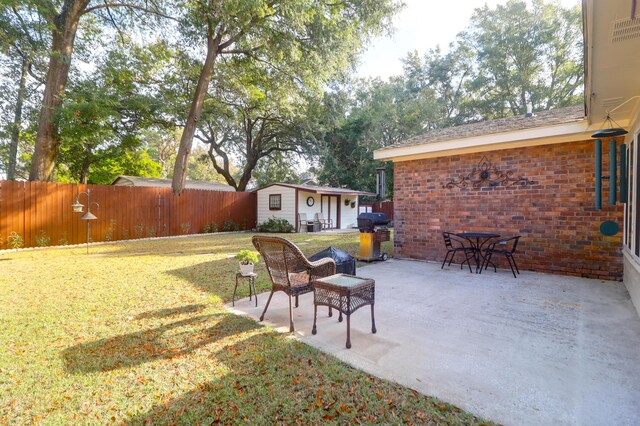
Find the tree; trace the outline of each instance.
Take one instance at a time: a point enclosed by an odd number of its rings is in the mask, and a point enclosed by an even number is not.
[[[135,10],[149,12],[159,16],[166,16],[161,11],[156,1],[131,0],[126,3],[114,3],[102,2],[91,6],[92,0],[23,0],[19,2],[12,0],[1,0],[6,4],[21,8],[25,15],[36,15],[46,23],[51,30],[50,54],[46,76],[34,154],[31,165],[30,180],[51,180],[60,147],[60,141],[55,115],[62,104],[69,75],[73,51],[81,17],[92,12],[105,13],[104,20],[117,26],[112,9],[122,8],[130,11]]]
[[[276,182],[289,183],[299,183],[299,179],[294,167],[296,159],[292,158],[285,153],[279,152],[275,152],[268,157],[263,158],[254,171],[253,176],[257,187],[265,186],[265,185]]]
[[[270,74],[263,65],[240,60],[228,63],[220,73],[228,77],[212,89],[213,95],[207,104],[202,119],[204,128],[195,136],[201,141],[209,146],[209,156],[216,171],[225,178],[226,182],[238,191],[244,191],[252,178],[254,169],[263,158],[271,157],[278,153],[296,152],[301,155],[307,154],[311,148],[313,139],[312,129],[315,115],[313,112],[314,100],[312,96],[301,92],[294,82],[277,74]],[[232,170],[234,157],[241,162],[239,177],[233,175]]]
[[[423,57],[411,51],[404,60],[404,74],[385,81],[376,80],[351,83],[342,88],[335,88],[325,96],[324,133],[317,138],[322,141],[318,173],[320,182],[329,184],[373,191],[375,168],[381,165],[372,159],[373,150],[407,139],[424,131],[476,121],[525,113],[527,102],[531,102],[534,112],[579,103],[582,80],[580,17],[578,8],[563,9],[555,3],[536,0],[529,9],[524,1],[510,0],[506,5],[491,9],[486,7],[476,10],[469,26],[445,52],[438,48],[430,50]]]
[[[486,119],[525,114],[528,103],[537,111],[577,104],[583,83],[581,16],[579,6],[566,10],[556,3],[534,0],[529,8],[524,0],[509,0],[506,5],[498,5],[494,10],[486,6],[475,11],[468,29],[459,36],[459,42],[476,53],[475,68],[477,75],[469,88],[473,93],[473,101],[477,116]]]
[[[188,159],[194,137],[197,131],[210,81],[214,74],[214,67],[220,55],[238,55],[257,63],[267,64],[270,70],[288,76],[304,88],[318,88],[320,84],[352,62],[363,41],[373,34],[378,33],[389,25],[391,17],[400,5],[394,0],[347,0],[339,2],[320,2],[309,0],[257,0],[253,1],[231,0],[222,2],[211,0],[191,3],[191,9],[185,20],[185,35],[195,43],[206,46],[206,55],[195,90],[176,160],[172,185],[175,194],[182,191],[187,173]],[[243,176],[240,180],[248,182],[247,176]],[[200,27],[206,30],[204,34],[199,32]]]
[[[414,99],[406,88],[403,79],[391,79],[391,81],[367,80],[340,88],[334,87],[332,92],[325,94],[324,103],[325,108],[322,117],[323,126],[317,139],[321,140],[319,166],[317,172],[320,183],[338,187],[345,186],[355,189],[375,192],[375,178],[376,168],[385,165],[372,159],[374,150],[400,141],[421,131],[423,121],[431,112]],[[392,177],[392,165],[387,165],[388,175]],[[392,189],[392,181],[388,180],[388,187]]]
[[[60,127],[59,135],[61,143],[58,172],[63,179],[87,183],[110,183],[113,177],[124,173],[133,175],[157,177],[161,175],[161,166],[152,160],[142,137],[143,131],[156,124],[158,112],[162,112],[161,103],[144,93],[151,87],[147,83],[156,76],[155,62],[148,60],[156,57],[145,53],[134,45],[128,45],[126,49],[108,52],[85,81],[73,83],[70,87],[66,97],[55,118]],[[120,159],[123,165],[116,164]]]
[[[0,54],[6,55],[8,59],[7,63],[3,65],[9,78],[14,84],[10,87],[9,92],[15,91],[12,110],[13,122],[5,124],[10,135],[10,140],[7,152],[5,156],[6,160],[7,180],[15,180],[18,166],[18,149],[20,142],[20,133],[23,126],[23,120],[30,98],[35,93],[35,86],[41,79],[40,72],[33,68],[38,68],[45,50],[45,44],[43,40],[43,27],[41,22],[26,20],[19,14],[15,6],[7,5],[0,1],[0,26],[4,29],[0,36]]]

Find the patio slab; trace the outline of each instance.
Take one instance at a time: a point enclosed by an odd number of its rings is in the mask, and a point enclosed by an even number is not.
[[[376,318],[377,334],[371,334],[370,309],[365,307],[352,314],[352,349],[345,349],[346,324],[337,322],[337,314],[328,319],[326,307],[318,307],[318,335],[310,334],[313,321],[312,294],[300,296],[300,308],[294,309],[295,337],[371,374],[397,382],[428,395],[436,396],[475,414],[500,423],[518,425],[561,424],[567,425],[596,424],[637,425],[640,418],[640,322],[623,283],[523,272],[516,280],[507,270],[474,275],[455,266],[441,270],[439,264],[411,261],[391,260],[358,268],[358,275],[376,279]],[[263,324],[288,333],[288,302],[285,294],[275,293]],[[245,299],[237,301],[233,312],[258,319],[269,293],[259,294],[259,307]]]

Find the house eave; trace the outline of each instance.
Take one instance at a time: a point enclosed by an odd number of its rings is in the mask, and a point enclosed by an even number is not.
[[[288,188],[295,189],[301,192],[305,192],[317,194],[322,195],[352,195],[371,196],[375,196],[375,194],[363,191],[351,190],[346,189],[342,189],[338,191],[333,191],[332,188],[307,187],[303,187],[299,185],[294,185],[282,183],[271,183],[259,188],[254,189],[256,192],[270,187],[277,186]]]
[[[548,126],[516,131],[485,135],[461,139],[456,139],[402,147],[381,149],[374,152],[374,159],[379,160],[396,162],[424,158],[430,158],[506,149],[562,143],[590,139],[592,133],[599,129],[589,124],[587,118],[583,120],[561,125]],[[628,122],[623,122],[619,125],[628,126]]]

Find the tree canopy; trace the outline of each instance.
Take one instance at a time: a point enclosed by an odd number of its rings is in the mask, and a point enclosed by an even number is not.
[[[0,0],[0,88],[4,95],[0,101],[0,162],[8,178],[25,178],[30,170],[30,179],[107,183],[119,174],[174,178],[174,191],[180,192],[185,178],[224,181],[239,190],[274,180],[296,181],[301,172],[311,171],[320,183],[375,191],[375,169],[384,165],[373,160],[373,151],[429,130],[525,113],[529,104],[534,112],[576,104],[582,100],[583,74],[580,8],[565,9],[552,0],[510,0],[498,6],[477,8],[468,25],[449,46],[405,53],[402,74],[386,79],[355,79],[351,73],[361,50],[371,36],[389,31],[392,17],[400,6],[397,0],[350,0],[339,2],[318,2],[314,0],[182,0],[175,2],[139,0],[124,3],[93,0]]]

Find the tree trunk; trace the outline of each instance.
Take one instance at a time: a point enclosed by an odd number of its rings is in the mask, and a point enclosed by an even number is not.
[[[92,152],[92,148],[90,146],[85,149],[84,156],[80,173],[79,179],[79,183],[84,184],[88,184],[88,176],[91,163]]]
[[[36,139],[36,144],[30,171],[29,180],[34,181],[44,181],[51,180],[54,168],[59,152],[59,137],[55,117],[56,112],[61,105],[67,82],[74,43],[80,17],[90,0],[65,0],[62,12],[53,18],[54,27],[52,33],[52,51],[50,57]]]
[[[217,57],[219,44],[221,40],[220,36],[214,37],[209,33],[207,43],[207,55],[195,90],[193,102],[184,128],[175,162],[172,184],[173,192],[178,195],[183,191],[188,169],[188,161],[192,146],[193,139],[196,131],[198,122],[202,111],[204,102],[213,73],[214,64]]]
[[[21,75],[20,79],[15,108],[14,123],[13,123],[9,153],[9,157],[7,173],[7,180],[15,180],[17,164],[17,154],[19,141],[19,137],[22,120],[23,106],[26,95],[26,83],[30,62],[25,58],[23,58],[22,63]]]

